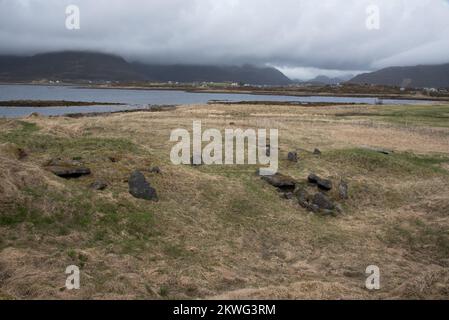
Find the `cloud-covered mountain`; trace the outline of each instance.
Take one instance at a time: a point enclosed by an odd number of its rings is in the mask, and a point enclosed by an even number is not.
[[[434,65],[422,65],[406,67],[391,67],[379,70],[375,72],[362,74],[357,76],[349,81],[350,83],[363,84],[372,84],[405,87],[412,87],[421,88],[426,87],[445,88],[449,87],[449,62],[448,64]]]
[[[0,56],[0,81],[27,81],[44,79],[59,80],[98,80],[121,81],[156,81],[165,82],[169,81],[186,82],[239,82],[260,85],[283,85],[291,83],[290,79],[277,69],[269,67],[261,68],[249,65],[237,66],[162,65],[152,65],[140,63],[131,63],[118,56],[100,53],[69,51],[34,55],[29,57],[11,56]]]
[[[0,54],[30,54],[70,50],[83,50],[114,53],[130,61],[138,61],[144,63],[206,65],[241,65],[248,62],[259,65],[271,65],[281,69],[289,78],[307,79],[322,74],[331,77],[338,76],[328,70],[352,73],[368,70],[375,70],[390,66],[445,63],[449,54],[449,23],[449,3],[445,0],[276,0],[150,0],[0,0]],[[78,5],[80,13],[80,30],[68,30],[65,25],[67,5]],[[379,29],[367,29],[367,7],[375,5],[379,10]],[[312,75],[297,73],[302,68],[319,70]]]

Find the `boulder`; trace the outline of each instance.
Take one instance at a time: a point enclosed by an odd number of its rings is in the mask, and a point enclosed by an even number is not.
[[[265,176],[261,177],[262,179],[263,180],[267,182],[271,185],[285,192],[291,192],[295,190],[296,185],[297,181],[291,177],[287,176],[277,173],[277,174],[270,176]]]
[[[319,182],[318,181],[321,179],[318,176],[312,173],[312,175],[311,173],[308,177],[308,182],[311,183],[315,184]]]
[[[298,162],[298,156],[297,152],[291,151],[293,152],[289,152],[288,155],[288,160],[292,162]]]
[[[319,189],[327,191],[329,191],[331,190],[333,186],[332,181],[325,179],[323,179],[313,173],[308,176],[308,182],[317,185]]]
[[[317,206],[320,210],[329,210],[331,211],[335,209],[335,206],[333,202],[331,201],[329,197],[324,194],[320,192],[316,194],[315,194],[312,201],[312,204]]]
[[[140,171],[136,170],[131,175],[128,181],[129,188],[129,192],[132,196],[136,198],[141,199],[152,201],[158,201],[158,198],[156,190],[150,186],[150,185],[147,181],[144,176]]]
[[[298,200],[298,203],[303,207],[309,210],[312,210],[311,205],[311,197],[309,193],[305,190],[303,189],[301,189],[294,192]]]
[[[45,168],[49,171],[58,176],[65,179],[78,178],[82,176],[89,175],[91,174],[91,170],[83,165],[79,162],[74,160],[66,161],[59,158],[55,158],[57,159],[52,159],[46,164]]]
[[[319,189],[326,191],[330,191],[332,189],[333,185],[332,186],[332,181],[325,179],[320,179],[317,181],[317,185]]]

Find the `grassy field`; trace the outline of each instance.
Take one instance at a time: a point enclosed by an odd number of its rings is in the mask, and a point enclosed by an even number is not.
[[[104,117],[66,118],[50,118],[35,116],[18,120],[0,119],[0,298],[13,299],[57,298],[68,299],[180,299],[227,298],[325,299],[449,298],[449,105],[415,106],[336,106],[314,107],[217,104],[179,107],[175,110],[147,113],[116,114]],[[280,172],[305,182],[310,171],[337,181],[344,178],[349,184],[349,199],[342,203],[344,214],[337,217],[310,214],[294,200],[287,200],[255,174],[256,166],[176,166],[170,163],[170,131],[177,128],[192,129],[192,120],[201,120],[204,128],[278,128],[280,133]],[[44,169],[44,163],[55,157],[80,161],[91,169],[91,176],[68,180],[60,179]],[[138,201],[128,193],[127,179],[134,169],[140,169],[159,194],[159,202]],[[81,267],[81,290],[65,291],[65,268],[72,263]],[[375,264],[381,269],[381,291],[368,291],[365,287],[365,268]],[[94,191],[88,186],[97,179],[107,180],[109,187],[103,191]],[[300,158],[298,163],[287,162],[287,152],[297,150]],[[395,151],[387,156],[372,149],[381,148]],[[148,172],[152,166],[160,166],[162,174]],[[320,157],[312,153],[316,147],[323,151]]]

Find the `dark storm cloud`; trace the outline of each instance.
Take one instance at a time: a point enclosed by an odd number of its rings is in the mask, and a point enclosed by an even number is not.
[[[292,77],[302,77],[324,72],[333,75],[377,68],[392,65],[447,62],[449,55],[449,22],[449,7],[446,1],[438,0],[215,0],[37,0],[0,0],[0,52],[4,54],[28,54],[60,50],[95,50],[119,54],[133,60],[169,63],[201,63],[228,64],[253,63],[275,65]],[[65,29],[65,7],[70,4],[78,5],[81,12],[81,29],[74,31]],[[366,28],[367,6],[375,4],[380,8],[380,30],[370,30]]]

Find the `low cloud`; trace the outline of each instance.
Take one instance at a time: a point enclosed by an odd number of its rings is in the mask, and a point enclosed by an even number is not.
[[[431,64],[449,62],[449,43],[446,38],[449,33],[449,6],[447,1],[441,0],[218,0],[94,0],[0,0],[0,53],[25,55],[58,50],[92,50],[118,54],[130,60],[158,63],[221,64],[238,64],[249,63],[277,66],[291,76],[308,76],[322,73],[335,76],[394,65]],[[79,6],[81,14],[81,30],[67,30],[65,26],[65,7],[71,4]],[[378,30],[369,30],[366,26],[367,15],[366,8],[370,5],[379,6],[380,24]]]

